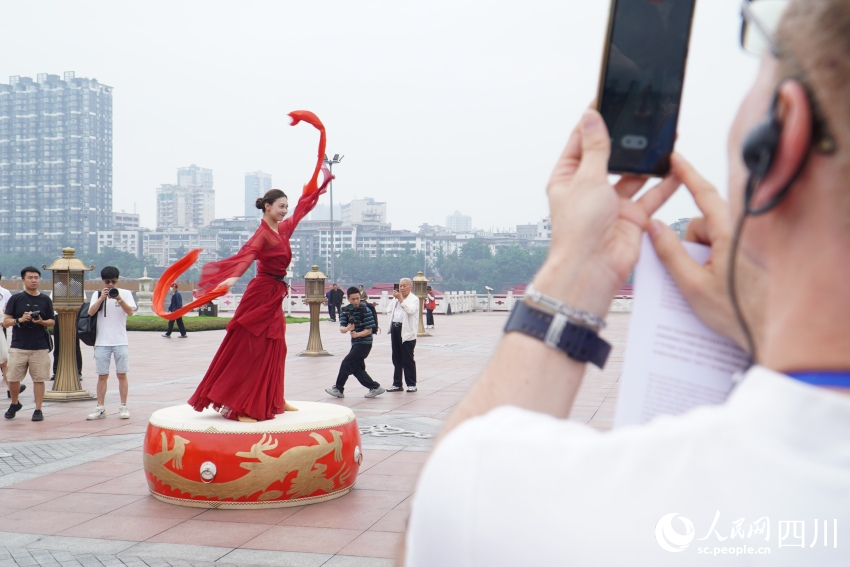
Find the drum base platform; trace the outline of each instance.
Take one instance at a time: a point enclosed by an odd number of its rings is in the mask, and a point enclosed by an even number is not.
[[[227,420],[211,409],[196,413],[189,404],[159,409],[150,418],[144,444],[144,472],[152,495],[161,501],[189,507],[233,509],[290,507],[320,502],[344,496],[353,488],[362,458],[360,435],[354,413],[346,407],[323,403],[291,401],[300,411],[283,413],[272,420],[250,423]]]

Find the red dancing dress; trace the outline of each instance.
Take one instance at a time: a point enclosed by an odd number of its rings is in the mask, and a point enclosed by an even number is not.
[[[237,254],[227,259],[205,265],[199,284],[200,289],[210,288],[231,277],[241,276],[256,259],[258,275],[250,281],[233,317],[226,327],[226,334],[204,377],[188,402],[198,412],[211,405],[226,417],[232,419],[245,416],[261,421],[271,419],[284,411],[284,370],[286,353],[285,324],[282,301],[289,293],[283,278],[292,256],[289,240],[299,221],[316,206],[321,190],[302,195],[293,215],[281,222],[275,232],[263,219],[255,233]]]

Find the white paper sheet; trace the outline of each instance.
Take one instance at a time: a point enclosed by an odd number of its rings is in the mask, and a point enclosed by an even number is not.
[[[700,405],[724,402],[733,386],[733,375],[747,366],[749,357],[735,342],[716,333],[703,324],[693,312],[672,278],[658,258],[648,236],[643,236],[640,258],[635,269],[633,305],[620,390],[614,421],[614,427],[644,423],[661,414],[678,414]],[[709,247],[685,242],[686,251],[700,264],[709,258]]]

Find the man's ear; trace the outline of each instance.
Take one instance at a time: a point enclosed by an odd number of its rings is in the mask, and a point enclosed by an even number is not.
[[[752,194],[748,201],[748,210],[762,212],[779,203],[801,169],[811,149],[813,117],[811,105],[808,94],[802,84],[796,80],[790,79],[782,82],[778,88],[773,110],[775,120],[779,128],[778,137],[769,169],[764,173],[757,186],[752,188]]]

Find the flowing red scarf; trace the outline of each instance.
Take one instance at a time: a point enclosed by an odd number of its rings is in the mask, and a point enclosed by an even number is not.
[[[196,262],[202,249],[195,249],[166,269],[156,284],[152,300],[152,308],[157,315],[167,320],[175,320],[193,309],[204,305],[215,299],[228,293],[229,287],[219,286],[206,292],[178,310],[173,312],[165,312],[163,307],[165,298],[172,284],[187,270]],[[312,176],[303,189],[302,196],[316,192],[323,192],[330,180],[329,176],[324,179],[322,185],[318,185],[318,177],[321,171],[326,148],[326,134],[324,126],[318,117],[312,112],[304,110],[297,110],[288,114],[292,120],[291,126],[294,126],[303,121],[315,127],[320,133],[317,162]]]

